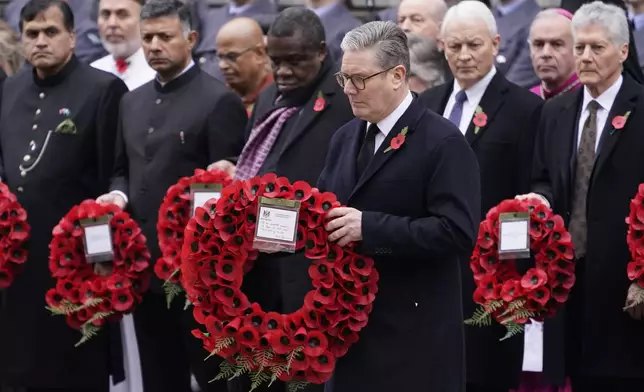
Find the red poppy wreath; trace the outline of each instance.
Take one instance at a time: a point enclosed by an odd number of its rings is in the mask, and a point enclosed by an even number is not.
[[[16,197],[4,183],[0,183],[0,290],[7,288],[11,285],[15,277],[25,262],[27,257],[27,242],[29,238],[30,231],[30,227],[27,222],[27,213],[18,202]]]
[[[169,188],[164,198],[158,213],[157,233],[158,241],[162,256],[156,262],[154,269],[156,276],[164,282],[163,286],[166,296],[168,307],[170,307],[172,300],[183,292],[180,282],[181,252],[184,239],[184,231],[191,217],[192,186],[198,184],[219,184],[223,186],[229,185],[232,181],[229,175],[222,171],[216,170],[207,171],[196,169],[193,176],[181,178],[178,182]]]
[[[323,193],[302,181],[292,184],[285,178],[277,178],[273,173],[244,181],[236,181],[224,189],[221,197],[216,203],[212,200],[198,210],[187,226],[183,250],[182,280],[190,301],[194,304],[193,314],[197,322],[205,326],[206,332],[194,329],[193,334],[202,340],[205,349],[212,354],[225,358],[217,379],[231,379],[242,374],[250,374],[253,389],[263,383],[272,382],[278,379],[288,383],[289,390],[299,390],[309,383],[322,384],[330,378],[337,358],[344,356],[350,346],[358,340],[358,332],[366,326],[377,291],[378,274],[373,265],[373,261],[354,252],[353,245],[342,247],[329,242],[324,228],[325,216],[329,210],[341,205],[332,193]],[[290,315],[263,311],[257,303],[251,303],[241,290],[244,275],[251,267],[251,262],[257,258],[257,250],[252,248],[260,196],[301,201],[297,234],[296,251],[302,251],[312,262],[308,270],[315,288],[306,295],[303,307]]]
[[[625,309],[644,303],[644,184],[640,184],[637,193],[630,203],[630,211],[629,216],[625,219],[628,225],[627,236],[627,242],[632,260],[628,263],[627,270],[628,278],[637,284],[635,288],[636,292],[634,293],[633,300]]]
[[[570,234],[566,231],[563,219],[537,200],[505,200],[488,212],[486,218],[480,225],[478,237],[470,262],[470,267],[474,274],[476,288],[473,296],[474,302],[482,306],[465,322],[469,325],[483,326],[490,325],[493,318],[508,329],[501,341],[522,332],[525,324],[531,319],[541,321],[554,315],[556,311],[568,298],[569,293],[575,282],[575,270],[573,248]],[[522,275],[517,270],[515,259],[500,259],[498,250],[499,236],[499,217],[501,213],[529,212],[530,218],[529,238],[531,254],[534,258],[535,266]]]
[[[150,272],[149,265],[150,254],[146,246],[146,239],[136,222],[132,220],[128,214],[113,204],[98,204],[90,199],[72,208],[53,230],[53,238],[50,244],[49,268],[57,285],[46,293],[46,302],[52,315],[63,315],[70,327],[80,330],[82,337],[76,346],[84,343],[96,335],[107,321],[114,322],[120,321],[124,314],[131,313],[149,287]],[[109,216],[109,225],[113,248],[113,258],[108,269],[99,274],[95,271],[108,267],[94,268],[98,265],[88,262],[85,254],[84,230],[81,222]]]

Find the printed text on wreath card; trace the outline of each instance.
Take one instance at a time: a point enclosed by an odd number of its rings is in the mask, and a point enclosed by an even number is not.
[[[295,239],[297,220],[297,211],[274,208],[262,206],[260,210],[258,222],[257,237],[274,240],[291,242]]]

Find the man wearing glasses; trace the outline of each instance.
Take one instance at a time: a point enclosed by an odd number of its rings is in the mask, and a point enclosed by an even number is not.
[[[313,11],[303,8],[295,7],[284,10],[272,24],[267,35],[267,51],[270,59],[275,83],[267,88],[259,95],[250,118],[246,136],[246,144],[239,158],[216,162],[213,166],[227,171],[239,179],[245,179],[271,172],[286,177],[292,182],[303,180],[314,186],[324,165],[329,143],[336,130],[353,118],[349,102],[336,81],[333,71],[333,62],[328,54],[325,42],[325,32],[320,20]],[[312,288],[308,272],[309,261],[301,254],[278,254],[262,254],[252,270],[245,276],[243,289],[251,301],[258,301],[263,308],[283,313],[290,313],[301,307],[305,294]],[[312,385],[307,391],[322,391],[322,385]],[[249,385],[238,385],[240,391],[247,392]]]
[[[224,76],[227,85],[241,97],[245,105],[248,115],[250,116],[258,95],[274,81],[270,68],[270,62],[266,50],[265,40],[260,26],[256,21],[250,18],[239,17],[228,22],[219,30],[216,40],[216,44],[218,65]]]

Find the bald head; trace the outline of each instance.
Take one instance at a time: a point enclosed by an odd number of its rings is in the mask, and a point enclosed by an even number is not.
[[[223,25],[218,32],[216,39],[216,50],[219,60],[218,65],[224,76],[228,85],[242,97],[255,91],[270,72],[269,61],[266,51],[264,37],[261,27],[254,19],[246,18],[235,18]]]
[[[448,8],[444,0],[402,0],[399,6],[398,13],[398,25],[407,33],[414,33],[430,39],[436,39],[440,30],[440,26],[446,14]]]
[[[252,46],[257,45],[262,45],[264,41],[263,33],[261,27],[258,22],[251,18],[240,17],[231,20],[222,26],[219,31],[216,38],[217,45],[221,41],[227,41],[232,40]]]

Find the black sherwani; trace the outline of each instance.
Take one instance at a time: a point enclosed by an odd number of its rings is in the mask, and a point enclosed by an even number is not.
[[[475,125],[471,122],[465,136],[476,155],[479,163],[481,176],[481,212],[480,221],[484,219],[488,211],[502,201],[528,192],[530,187],[530,179],[535,137],[543,101],[536,95],[508,81],[501,73],[497,72],[486,89],[479,105],[488,117],[487,125],[481,128],[478,134],[474,133]],[[506,391],[511,388],[519,388],[524,341],[522,335],[499,343],[505,329],[497,323],[489,327],[465,326],[467,369],[467,380],[469,384]],[[420,99],[432,110],[442,116],[455,84],[451,81],[445,84],[426,91],[420,95]],[[478,306],[473,301],[472,297],[475,287],[472,271],[469,267],[469,254],[462,256],[463,301],[463,309],[465,317],[470,317]]]
[[[205,169],[209,164],[240,152],[243,145],[243,134],[247,116],[241,100],[221,83],[200,70],[196,64],[183,74],[163,86],[155,79],[127,94],[123,99],[119,129],[118,154],[111,190],[123,191],[129,198],[128,208],[139,223],[148,241],[154,263],[160,256],[156,230],[158,209],[169,187],[185,176],[191,176],[196,168]],[[216,388],[217,382],[208,386],[207,382],[217,374],[217,367],[205,369],[203,360],[207,354],[189,332],[194,323],[191,310],[183,311],[183,302],[177,298],[173,304],[176,311],[168,312],[159,279],[154,278],[152,289],[134,315],[142,367],[144,389],[158,392],[180,392],[189,390],[190,355],[193,369],[203,387]],[[178,323],[182,318],[187,324]],[[191,352],[187,356],[186,348]]]
[[[626,271],[630,256],[626,242],[627,226],[624,221],[629,212],[629,203],[637,192],[639,184],[644,183],[644,166],[640,163],[644,152],[644,133],[641,126],[644,122],[644,89],[626,75],[602,132],[587,196],[587,253],[576,269],[577,280],[566,307],[567,322],[569,329],[565,342],[570,375],[577,378],[596,380],[598,388],[590,390],[618,392],[640,389],[644,382],[644,355],[644,323],[635,320],[622,310],[630,283]],[[545,103],[536,143],[532,191],[546,197],[556,213],[562,215],[568,225],[571,209],[579,122],[584,89],[580,88],[549,100]],[[620,389],[613,383],[601,388],[601,379],[629,379],[635,387],[631,389]],[[628,121],[622,129],[612,132],[612,118],[630,111]],[[544,337],[548,339],[547,322]]]
[[[368,324],[359,334],[359,340],[336,365],[332,392],[389,392],[393,391],[462,392],[465,387],[465,369],[461,279],[459,256],[472,251],[475,242],[480,214],[480,193],[478,165],[474,154],[457,128],[440,116],[426,109],[421,101],[415,99],[393,128],[375,154],[361,178],[356,178],[356,159],[365,132],[366,122],[355,118],[339,130],[331,141],[325,167],[318,182],[319,190],[334,192],[342,203],[362,211],[362,240],[359,244],[359,253],[373,257],[380,277],[379,288]],[[384,151],[404,127],[408,127],[405,143],[397,150]]]
[[[114,161],[114,151],[120,98],[128,91],[126,85],[116,77],[81,63],[73,56],[58,74],[44,80],[38,79],[33,72],[23,72],[5,81],[0,112],[0,177],[7,183],[27,212],[32,231],[27,262],[24,270],[4,294],[6,303],[0,307],[0,382],[38,388],[61,388],[67,390],[82,388],[86,391],[101,390],[108,388],[108,330],[78,348],[73,348],[81,334],[67,325],[63,317],[52,317],[45,308],[45,292],[55,284],[48,267],[49,244],[52,237],[52,229],[73,206],[86,199],[94,199],[107,191]],[[65,134],[52,131],[66,118],[72,119],[77,129],[76,134]]]

